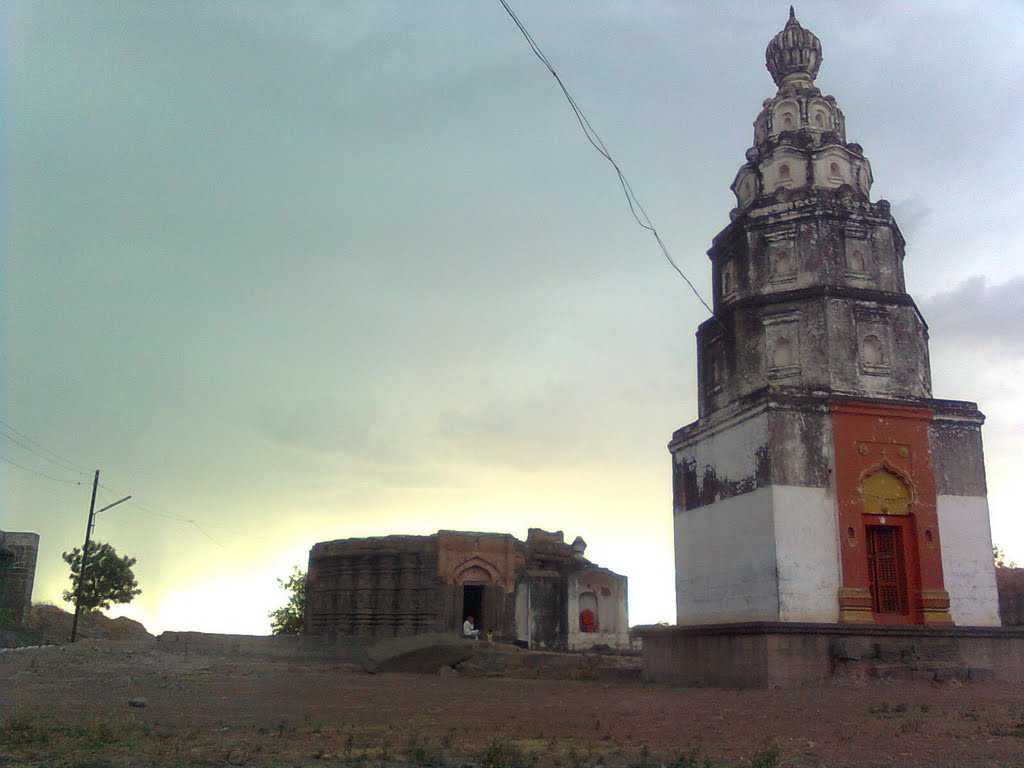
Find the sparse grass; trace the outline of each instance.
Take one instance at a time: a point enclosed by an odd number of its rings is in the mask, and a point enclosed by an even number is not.
[[[778,768],[781,764],[781,752],[779,748],[776,744],[772,744],[767,747],[753,756],[749,762],[750,768]]]
[[[450,750],[455,744],[456,728],[449,728],[446,734],[441,739],[440,744],[443,750]]]
[[[699,748],[695,747],[686,753],[680,753],[675,760],[668,764],[667,768],[715,768],[713,761],[702,752]]]
[[[864,730],[881,745],[905,737],[910,747],[934,737],[949,749],[945,768],[955,765],[958,752],[980,742],[992,754],[1003,757],[1019,753],[1024,743],[1024,705],[1004,694],[947,691],[875,689],[845,702],[846,712],[864,728],[859,732],[836,721],[826,724],[834,733],[809,722],[776,729],[759,721],[743,722],[739,695],[722,696],[730,708],[710,714],[698,708],[702,700],[716,701],[704,691],[669,696],[657,688],[651,695],[680,704],[678,712],[698,712],[706,727],[683,729],[674,711],[617,709],[617,701],[597,685],[587,690],[602,699],[595,708],[545,712],[524,709],[476,708],[475,700],[459,709],[428,700],[419,708],[404,706],[367,713],[363,707],[319,706],[311,698],[291,707],[257,706],[232,689],[200,689],[206,709],[192,713],[183,707],[169,714],[166,702],[185,703],[173,689],[164,702],[156,677],[150,689],[137,682],[132,690],[146,693],[152,705],[146,709],[128,708],[126,695],[94,707],[105,719],[93,719],[65,705],[63,718],[38,703],[55,689],[47,686],[35,700],[26,699],[15,713],[0,718],[0,767],[101,768],[212,766],[362,768],[779,768],[794,766],[854,766],[854,761],[835,761],[835,755],[862,751],[865,763],[881,750],[866,740]],[[359,691],[368,678],[353,678],[353,689]],[[583,685],[565,686],[567,698]],[[758,750],[766,737],[779,742]],[[782,706],[797,706],[779,693]],[[220,693],[231,693],[220,706]]]
[[[479,759],[481,768],[524,768],[529,764],[525,754],[515,741],[507,737],[500,736],[494,738],[482,752]]]
[[[406,738],[405,749],[406,759],[416,766],[430,766],[435,764],[439,761],[437,751],[431,748],[429,741],[421,736],[418,731],[414,731]]]
[[[29,760],[21,761],[15,756],[11,765],[32,765],[59,766],[63,768],[109,768],[118,761],[111,762],[111,755],[138,748],[145,738],[154,735],[151,727],[130,721],[118,721],[96,717],[80,723],[68,723],[57,720],[44,713],[23,711],[10,714],[0,722],[0,749],[36,758],[45,756],[45,762]],[[9,763],[0,761],[4,765]]]
[[[97,718],[89,721],[82,725],[71,728],[69,733],[85,748],[101,748],[125,739],[126,733],[122,730],[115,729],[108,721]]]
[[[516,738],[511,734],[498,735],[481,749],[480,742],[461,742],[470,732],[451,727],[439,733],[428,726],[361,726],[347,723],[318,725],[313,721],[270,720],[267,727],[235,725],[219,721],[213,729],[186,727],[170,732],[164,727],[111,720],[95,720],[73,725],[50,720],[46,713],[22,712],[1,722],[0,744],[9,748],[20,746],[24,764],[68,768],[123,768],[128,765],[327,766],[334,768],[631,768],[782,768],[788,764],[777,744],[770,744],[743,759],[711,757],[700,746],[674,753],[646,743],[596,738],[590,733],[591,719],[580,738]],[[915,734],[928,726],[917,705],[902,708],[889,702],[877,712],[893,718],[892,728],[899,734]],[[1024,722],[1016,712],[993,721],[986,715],[980,724],[990,737],[1024,740]]]
[[[5,718],[0,726],[0,743],[15,745],[22,745],[47,743],[50,738],[49,728],[45,727],[39,716],[22,712],[12,714]]]
[[[350,759],[353,757],[355,745],[355,737],[354,733],[351,729],[345,739],[344,746],[344,753],[346,758]]]

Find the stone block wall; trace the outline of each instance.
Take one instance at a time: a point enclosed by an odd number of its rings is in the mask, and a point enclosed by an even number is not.
[[[308,634],[373,637],[393,637],[441,630],[444,596],[438,576],[436,538],[422,536],[391,536],[375,538],[333,541],[316,544],[310,552],[307,591],[307,630]]]
[[[8,532],[0,531],[0,610],[9,611],[15,625],[21,625],[25,623],[31,603],[39,542],[39,534],[24,532]]]

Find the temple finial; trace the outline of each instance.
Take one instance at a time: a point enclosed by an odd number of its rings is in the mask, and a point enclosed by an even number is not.
[[[795,7],[791,4],[789,18],[783,30],[776,35],[769,44],[766,53],[766,65],[777,85],[782,86],[782,81],[788,77],[799,76],[802,81],[809,77],[812,82],[817,75],[821,60],[821,43],[814,34],[801,26],[795,15]]]

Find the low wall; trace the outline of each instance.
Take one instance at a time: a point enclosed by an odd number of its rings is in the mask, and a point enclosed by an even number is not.
[[[645,680],[683,685],[735,688],[786,688],[829,684],[841,669],[849,670],[856,662],[869,659],[879,665],[905,663],[908,669],[944,666],[961,669],[973,679],[985,679],[1024,684],[1024,630],[986,627],[935,628],[863,626],[831,624],[764,623],[638,628],[634,633],[643,638],[643,675]]]
[[[362,663],[366,658],[366,650],[372,642],[360,638],[344,637],[289,635],[271,636],[222,634],[195,632],[181,632],[167,631],[157,637],[157,647],[162,651],[185,654],[287,660],[334,660],[342,662]]]
[[[996,574],[1000,613],[1003,626],[1024,626],[1024,568],[996,567]]]

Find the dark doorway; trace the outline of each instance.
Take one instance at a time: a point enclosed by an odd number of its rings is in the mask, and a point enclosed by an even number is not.
[[[882,615],[899,615],[908,613],[907,585],[903,553],[901,529],[897,527],[881,526],[867,526],[868,559],[870,587],[874,613]]]
[[[465,620],[467,616],[472,616],[474,621],[475,628],[482,631],[486,629],[483,625],[483,611],[484,585],[479,585],[467,584],[463,586],[463,596],[462,615],[459,623]]]

